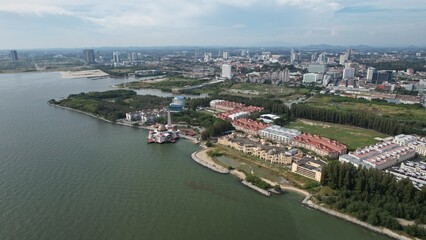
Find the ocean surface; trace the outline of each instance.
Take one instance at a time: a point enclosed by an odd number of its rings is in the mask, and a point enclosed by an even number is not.
[[[245,187],[233,176],[217,174],[195,163],[189,155],[199,148],[186,140],[179,140],[177,144],[154,145],[146,144],[147,131],[111,124],[74,112],[47,105],[48,99],[65,97],[72,93],[108,90],[111,85],[129,81],[121,79],[63,79],[59,73],[24,73],[20,74],[0,74],[0,240],[72,240],[85,239],[89,240],[170,239],[198,240],[203,239],[283,239],[294,240],[333,239],[358,240],[389,239],[360,227],[301,206],[302,196],[291,193],[267,198]]]

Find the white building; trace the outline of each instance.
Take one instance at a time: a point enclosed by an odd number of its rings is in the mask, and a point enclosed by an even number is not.
[[[225,51],[223,53],[223,59],[228,59],[229,57],[229,52]]]
[[[211,61],[212,55],[211,53],[205,53],[204,56],[204,62],[208,62]]]
[[[412,158],[415,156],[415,150],[411,147],[401,146],[395,143],[389,142],[382,142],[374,145],[359,149],[355,151],[348,154],[342,155],[339,157],[339,161],[343,162],[347,162],[359,167],[363,166],[367,168],[374,168],[379,170],[383,170],[396,164]]]
[[[213,108],[215,108],[217,103],[220,103],[225,101],[226,100],[216,99],[214,101],[213,99],[210,103],[210,107]]]
[[[275,120],[280,118],[279,116],[272,114],[264,114],[260,116],[260,120],[261,120],[266,123],[271,123]]]
[[[345,68],[343,71],[343,79],[350,79],[354,78],[355,74],[355,69],[353,68]]]
[[[371,81],[373,79],[373,75],[375,71],[375,68],[371,67],[370,66],[367,70],[367,77],[366,75],[367,80]]]
[[[416,138],[418,137],[411,135],[407,135],[401,134],[394,137],[393,142],[398,144],[402,146],[407,146],[415,149],[416,152],[420,155],[426,156],[426,138]]]
[[[222,67],[222,78],[231,79],[232,79],[232,69],[231,65],[227,64],[223,64]]]
[[[320,75],[315,73],[308,73],[303,75],[303,83],[313,83],[317,82],[320,78]]]
[[[233,121],[241,118],[245,118],[249,116],[251,114],[248,112],[239,112],[232,114],[228,115],[228,119],[229,118]]]
[[[340,65],[344,65],[346,61],[346,59],[345,54],[341,54],[339,58],[339,63]]]
[[[284,128],[277,125],[273,125],[273,126],[268,127],[259,131],[259,135],[262,137],[275,141],[282,142],[288,144],[292,143],[293,138],[301,134],[301,132],[297,130]]]
[[[118,52],[113,52],[113,62],[116,63],[120,63],[120,53]]]

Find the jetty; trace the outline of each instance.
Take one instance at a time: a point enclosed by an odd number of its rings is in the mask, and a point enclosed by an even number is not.
[[[258,187],[251,183],[247,181],[243,180],[242,183],[243,184],[248,187],[264,195],[269,197],[271,194],[270,192],[259,187]]]

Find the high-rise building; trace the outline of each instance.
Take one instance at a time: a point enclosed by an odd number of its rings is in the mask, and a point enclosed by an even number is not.
[[[317,61],[317,63],[321,64],[325,64],[326,62],[326,54],[325,52],[320,54],[319,55]]]
[[[10,57],[12,61],[18,61],[18,55],[16,50],[11,50],[10,53]]]
[[[308,68],[308,72],[311,73],[322,73],[326,72],[327,67],[326,64],[309,64]]]
[[[346,61],[351,60],[352,60],[353,54],[353,49],[349,49],[351,48],[347,49],[345,53],[345,57]]]
[[[83,50],[84,59],[87,65],[88,64],[92,64],[96,63],[95,60],[95,54],[93,49],[87,49]]]
[[[138,58],[138,57],[137,53],[133,52],[131,54],[131,61],[133,62],[137,62]]]
[[[353,68],[345,68],[343,71],[343,79],[350,79],[354,78],[355,74],[355,69]]]
[[[290,72],[287,68],[283,70],[282,73],[282,82],[289,82],[290,80]]]
[[[306,83],[315,83],[320,79],[320,75],[315,73],[307,73],[303,75],[303,81],[301,82]]]
[[[391,83],[392,81],[393,83],[393,71],[387,70],[382,70],[380,71],[375,71],[373,74],[373,76],[371,82],[375,84],[381,84],[385,82]]]
[[[340,65],[344,65],[346,61],[346,55],[345,54],[341,54],[339,58],[339,63]]]
[[[371,67],[370,66],[367,70],[367,74],[366,78],[368,82],[371,82],[373,78],[373,75],[375,71],[375,68]]]
[[[355,62],[348,62],[350,63],[345,63],[345,68],[354,68],[355,70],[355,75],[357,75],[359,70],[359,64]]]
[[[318,56],[317,52],[313,52],[315,53],[312,53],[311,58],[311,62],[315,62],[317,60]]]
[[[299,52],[294,50],[294,48],[292,48],[290,58],[290,60],[292,64],[299,60],[300,56]]]
[[[229,57],[229,52],[225,51],[223,53],[223,59],[228,59]]]
[[[211,53],[205,53],[204,56],[204,62],[208,62],[211,61],[212,55]]]
[[[118,52],[113,52],[113,62],[116,63],[120,63],[120,53]]]
[[[222,78],[231,79],[232,79],[232,69],[231,65],[227,64],[223,64],[222,67]]]

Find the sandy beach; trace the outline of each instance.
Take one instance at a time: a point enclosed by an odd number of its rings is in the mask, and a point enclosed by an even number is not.
[[[74,71],[60,72],[63,78],[69,78],[67,79],[78,78],[86,78],[105,77],[110,75],[100,70],[96,69],[97,70],[90,70],[78,71]]]

